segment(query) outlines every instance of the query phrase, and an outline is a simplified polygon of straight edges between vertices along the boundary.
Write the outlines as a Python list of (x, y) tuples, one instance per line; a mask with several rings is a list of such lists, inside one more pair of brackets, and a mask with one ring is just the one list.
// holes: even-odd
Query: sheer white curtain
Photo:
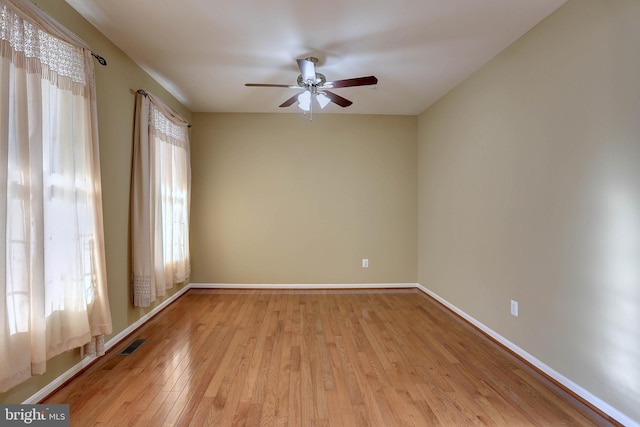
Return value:
[(136, 95), (136, 103), (131, 203), (132, 263), (132, 291), (135, 306), (146, 307), (158, 297), (165, 295), (166, 290), (177, 284), (188, 280), (190, 272), (189, 236), (190, 181), (191, 177), (188, 132), (188, 123), (162, 101), (150, 94), (138, 91)]
[(91, 53), (86, 45), (27, 0), (0, 0), (0, 360), (0, 391), (5, 391), (35, 374), (44, 373), (48, 359), (67, 350), (103, 340), (103, 335), (112, 332), (106, 282), (93, 65)]

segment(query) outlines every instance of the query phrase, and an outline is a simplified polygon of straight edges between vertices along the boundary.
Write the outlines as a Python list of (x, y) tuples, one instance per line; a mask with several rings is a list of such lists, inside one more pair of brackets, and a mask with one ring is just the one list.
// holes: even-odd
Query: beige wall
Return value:
[[(419, 117), (419, 282), (614, 407), (640, 422), (640, 205), (640, 3), (636, 0), (572, 0)], [(520, 317), (509, 316), (510, 298), (520, 301)]]
[[(129, 194), (132, 147), (134, 96), (130, 90), (144, 89), (160, 97), (190, 120), (192, 114), (161, 88), (154, 80), (62, 0), (34, 0), (42, 9), (87, 42), (95, 52), (105, 57), (109, 64), (104, 68), (95, 61), (96, 75), (104, 219), (106, 246), (107, 276), (114, 334), (123, 330), (149, 311), (132, 307), (129, 288), (130, 269), (129, 264), (129, 212)], [(61, 374), (75, 365), (80, 359), (78, 352), (68, 352), (48, 362), (46, 375), (37, 376), (7, 392), (0, 395), (0, 403), (20, 403)]]
[[(413, 116), (378, 116), (315, 114), (311, 123), (301, 112), (294, 114), (195, 114), (192, 149), (192, 282), (198, 283), (305, 284), (416, 282), (417, 268), (417, 118)], [(361, 268), (362, 258), (369, 258), (369, 268)]]

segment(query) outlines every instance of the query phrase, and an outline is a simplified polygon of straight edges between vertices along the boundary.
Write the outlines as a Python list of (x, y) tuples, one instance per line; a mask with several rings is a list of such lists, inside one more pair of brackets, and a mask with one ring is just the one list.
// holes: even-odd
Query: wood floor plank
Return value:
[[(190, 290), (113, 350), (42, 403), (70, 403), (71, 426), (109, 425), (156, 426), (401, 426), (512, 426), (562, 425), (571, 426), (609, 426), (614, 424), (562, 391), (559, 387), (418, 290)], [(145, 337), (147, 341), (128, 357), (117, 354), (132, 340)]]

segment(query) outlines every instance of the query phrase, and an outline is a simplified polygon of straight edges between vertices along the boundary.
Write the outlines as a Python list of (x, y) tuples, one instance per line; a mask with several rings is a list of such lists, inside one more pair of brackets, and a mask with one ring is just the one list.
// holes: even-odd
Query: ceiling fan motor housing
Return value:
[(308, 81), (304, 81), (301, 74), (298, 76), (297, 83), (300, 87), (304, 88), (312, 92), (312, 93), (316, 93), (318, 87), (322, 87), (326, 82), (326, 77), (321, 73), (315, 73), (316, 77), (315, 82)]

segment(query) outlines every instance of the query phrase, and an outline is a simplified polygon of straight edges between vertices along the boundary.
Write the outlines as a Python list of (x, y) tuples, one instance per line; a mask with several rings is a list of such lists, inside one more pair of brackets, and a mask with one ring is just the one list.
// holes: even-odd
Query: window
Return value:
[(187, 281), (190, 274), (189, 235), (190, 171), (188, 125), (178, 114), (152, 95), (139, 90), (136, 96), (136, 108), (131, 210), (132, 250), (132, 282), (134, 306), (148, 307), (158, 296), (164, 296), (167, 289), (178, 283)]
[(91, 52), (86, 45), (26, 0), (0, 0), (0, 359), (0, 391), (5, 391), (33, 375), (45, 372), (47, 360), (65, 351), (102, 340), (104, 335), (112, 332), (106, 284), (97, 130), (95, 119), (95, 92)]

